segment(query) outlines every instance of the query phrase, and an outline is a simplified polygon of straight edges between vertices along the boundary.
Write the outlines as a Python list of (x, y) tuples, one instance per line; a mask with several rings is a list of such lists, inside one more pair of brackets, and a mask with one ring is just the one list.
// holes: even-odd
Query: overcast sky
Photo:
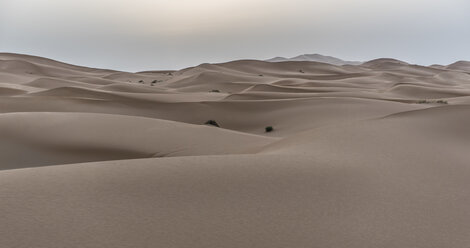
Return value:
[(81, 65), (134, 71), (154, 69), (178, 69), (206, 62), (220, 62), (244, 58), (263, 59), (278, 56), (290, 57), (308, 53), (319, 53), (349, 60), (368, 60), (381, 57), (393, 57), (412, 63), (428, 65), (436, 63), (447, 64), (460, 60), (470, 60), (470, 0), (131, 0), (0, 0), (0, 52), (10, 52), (32, 54)]

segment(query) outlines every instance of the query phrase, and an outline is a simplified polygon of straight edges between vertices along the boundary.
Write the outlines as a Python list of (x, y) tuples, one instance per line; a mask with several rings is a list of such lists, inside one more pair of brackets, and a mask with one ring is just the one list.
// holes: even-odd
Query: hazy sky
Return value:
[(220, 62), (244, 58), (265, 59), (276, 56), (289, 57), (307, 53), (319, 53), (349, 60), (368, 60), (381, 57), (392, 57), (419, 64), (448, 64), (461, 59), (470, 60), (470, 0), (131, 0), (0, 0), (0, 52), (12, 52), (38, 55), (76, 64), (133, 71), (153, 69), (178, 69), (206, 62)]

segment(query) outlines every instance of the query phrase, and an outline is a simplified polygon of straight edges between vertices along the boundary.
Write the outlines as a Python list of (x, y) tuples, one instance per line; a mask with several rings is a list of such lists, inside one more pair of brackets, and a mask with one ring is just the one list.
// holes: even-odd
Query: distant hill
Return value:
[(402, 66), (409, 66), (409, 64), (403, 61), (397, 60), (398, 59), (384, 58), (379, 58), (381, 59), (377, 59), (371, 60), (362, 64), (363, 67), (374, 68), (372, 69), (377, 69), (394, 68)]
[(266, 60), (268, 62), (275, 62), (296, 61), (309, 61), (326, 63), (334, 65), (358, 65), (362, 64), (362, 62), (354, 61), (345, 61), (334, 57), (321, 55), (319, 54), (303, 54), (305, 55), (301, 55), (294, 57), (290, 58), (278, 57)]

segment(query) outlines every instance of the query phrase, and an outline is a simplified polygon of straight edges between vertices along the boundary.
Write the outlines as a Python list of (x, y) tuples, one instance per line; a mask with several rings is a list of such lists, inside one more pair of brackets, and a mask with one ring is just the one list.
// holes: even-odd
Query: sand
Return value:
[[(470, 62), (460, 61), (450, 65), (417, 66), (393, 59), (379, 59), (360, 64), (337, 65), (307, 61), (272, 62), (244, 60), (218, 64), (205, 64), (177, 71), (150, 71), (133, 73), (76, 66), (34, 56), (0, 53), (0, 224), (0, 247), (201, 247), (280, 247), (424, 247), (467, 247), (470, 243), (470, 152)], [(214, 119), (220, 127), (203, 124)], [(266, 126), (273, 126), (274, 132), (265, 133)]]

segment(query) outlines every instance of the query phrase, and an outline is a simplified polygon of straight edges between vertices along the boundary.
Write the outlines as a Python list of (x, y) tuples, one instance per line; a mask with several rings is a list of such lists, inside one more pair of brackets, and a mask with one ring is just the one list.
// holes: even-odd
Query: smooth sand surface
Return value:
[[(378, 59), (359, 65), (337, 65), (304, 61), (271, 62), (244, 60), (218, 64), (205, 64), (177, 71), (150, 71), (135, 73), (80, 67), (34, 56), (0, 53), (0, 224), (0, 247), (201, 247), (258, 247), (262, 248), (309, 247), (418, 247), (469, 247), (470, 238), (470, 62), (460, 61), (447, 66), (419, 66), (392, 59)], [(214, 119), (220, 127), (203, 124)], [(265, 133), (266, 126), (273, 126), (274, 132)]]

